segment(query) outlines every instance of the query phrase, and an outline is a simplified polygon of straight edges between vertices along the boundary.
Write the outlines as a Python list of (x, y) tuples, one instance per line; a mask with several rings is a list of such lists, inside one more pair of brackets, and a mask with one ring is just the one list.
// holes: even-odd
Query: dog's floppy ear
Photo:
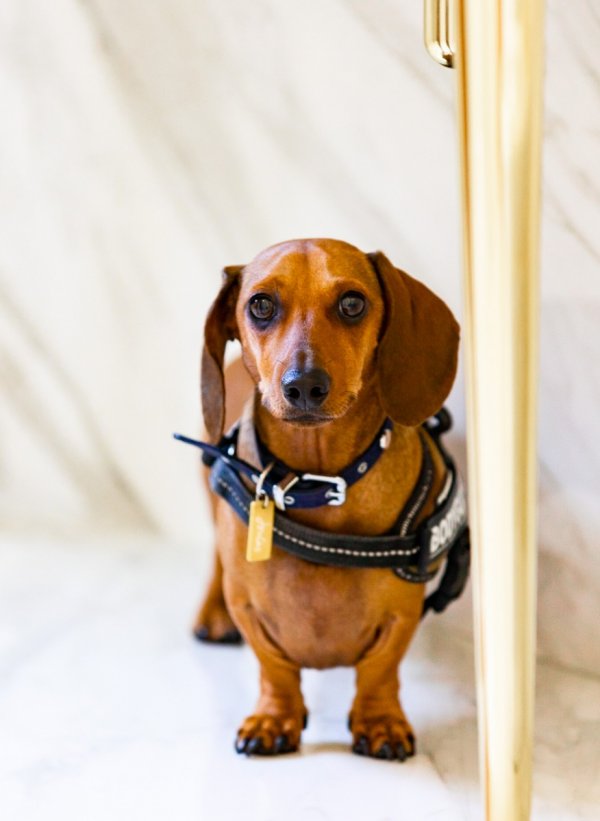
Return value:
[(204, 344), (201, 363), (201, 398), (204, 421), (209, 441), (215, 443), (222, 437), (225, 417), (225, 390), (223, 368), (224, 353), (227, 341), (237, 338), (238, 332), (235, 317), (235, 309), (239, 291), (239, 281), (243, 266), (229, 266), (223, 269), (223, 284), (207, 315), (204, 331)]
[(379, 342), (377, 362), (381, 397), (387, 413), (394, 421), (407, 426), (416, 426), (439, 410), (451, 389), (456, 373), (460, 327), (446, 304), (420, 282), (394, 267), (383, 253), (376, 252), (367, 255), (377, 274), (382, 289), (385, 306), (385, 316), (382, 335)]

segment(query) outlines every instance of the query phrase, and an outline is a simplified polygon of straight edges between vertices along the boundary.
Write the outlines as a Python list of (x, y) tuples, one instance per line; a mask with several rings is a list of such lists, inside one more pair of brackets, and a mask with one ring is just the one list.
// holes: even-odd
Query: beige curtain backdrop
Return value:
[[(367, 250), (382, 249), (399, 265), (426, 281), (460, 314), (460, 232), (454, 77), (436, 66), (422, 48), (421, 4), (412, 0), (264, 2), (68, 0), (8, 0), (0, 13), (0, 209), (2, 216), (0, 266), (0, 526), (3, 536), (57, 539), (132, 534), (198, 542), (207, 529), (207, 508), (198, 489), (196, 456), (170, 441), (172, 429), (194, 434), (200, 426), (197, 378), (202, 322), (223, 265), (244, 262), (269, 243), (297, 236), (330, 236), (348, 240)], [(558, 663), (598, 673), (600, 662), (597, 622), (600, 570), (597, 547), (600, 528), (600, 366), (600, 108), (598, 104), (600, 13), (587, 0), (548, 2), (548, 43), (542, 244), (542, 345), (540, 415), (540, 653)], [(460, 378), (449, 402), (457, 423), (453, 446), (464, 463), (464, 389)], [(465, 600), (448, 619), (470, 631), (470, 609)]]

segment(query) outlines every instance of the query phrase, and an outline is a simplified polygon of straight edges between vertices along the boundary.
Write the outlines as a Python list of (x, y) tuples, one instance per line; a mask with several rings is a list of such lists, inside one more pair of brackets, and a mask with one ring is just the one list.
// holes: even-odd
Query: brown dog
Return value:
[[(423, 458), (418, 426), (440, 408), (454, 381), (460, 328), (446, 305), (422, 284), (392, 266), (382, 253), (367, 255), (345, 242), (320, 239), (285, 242), (267, 249), (246, 266), (225, 268), (223, 285), (206, 321), (202, 376), (202, 399), (206, 429), (212, 442), (219, 441), (225, 421), (225, 382), (235, 384), (238, 398), (254, 385), (256, 390), (243, 412), (237, 453), (252, 465), (260, 465), (256, 435), (275, 457), (293, 470), (335, 476), (369, 446), (387, 416), (395, 422), (390, 445), (370, 472), (348, 490), (346, 504), (286, 512), (288, 518), (321, 530), (360, 535), (384, 534), (394, 526), (417, 481)], [(296, 751), (307, 713), (300, 687), (300, 668), (356, 667), (356, 693), (349, 715), (355, 753), (403, 760), (415, 752), (414, 735), (399, 702), (398, 667), (418, 623), (423, 605), (424, 585), (403, 581), (386, 568), (342, 568), (311, 563), (274, 547), (270, 560), (250, 564), (245, 557), (247, 528), (223, 498), (216, 502), (217, 551), (215, 573), (196, 623), (197, 636), (212, 641), (235, 639), (238, 629), (260, 662), (260, 696), (254, 712), (238, 730), (236, 749), (251, 755)], [(430, 441), (435, 475), (432, 490), (419, 517), (430, 513), (445, 481), (446, 465)], [(223, 357), (227, 339), (239, 338), (250, 381), (237, 364), (223, 377)]]

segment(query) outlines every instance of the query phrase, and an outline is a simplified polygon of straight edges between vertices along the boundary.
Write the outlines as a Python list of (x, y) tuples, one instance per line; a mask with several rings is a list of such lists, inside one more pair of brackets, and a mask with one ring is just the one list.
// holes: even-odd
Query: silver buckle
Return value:
[(301, 477), (303, 481), (319, 481), (331, 484), (335, 486), (326, 491), (325, 495), (329, 500), (327, 505), (335, 506), (339, 506), (345, 503), (346, 497), (347, 482), (342, 477), (338, 476), (333, 477), (308, 473), (304, 473)]

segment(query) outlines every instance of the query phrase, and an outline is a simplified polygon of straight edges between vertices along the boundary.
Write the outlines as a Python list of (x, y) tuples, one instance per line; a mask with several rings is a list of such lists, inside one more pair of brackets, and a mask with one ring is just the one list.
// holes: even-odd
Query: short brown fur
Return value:
[[(253, 428), (276, 457), (295, 469), (334, 476), (368, 447), (387, 414), (396, 422), (390, 447), (371, 470), (349, 490), (345, 505), (289, 512), (290, 519), (324, 530), (365, 535), (382, 534), (392, 527), (417, 482), (422, 458), (417, 426), (441, 407), (455, 377), (459, 328), (447, 306), (426, 287), (394, 267), (382, 253), (367, 255), (347, 243), (333, 240), (297, 240), (276, 245), (259, 254), (249, 265), (225, 269), (225, 282), (209, 314), (205, 331), (202, 396), (207, 435), (217, 442), (224, 426), (241, 414), (239, 456), (259, 465)], [(217, 533), (215, 572), (194, 629), (204, 639), (218, 641), (235, 635), (236, 627), (255, 652), (260, 665), (260, 696), (254, 712), (238, 730), (238, 745), (247, 752), (268, 753), (297, 749), (306, 711), (300, 687), (301, 667), (326, 668), (342, 665), (356, 668), (356, 694), (349, 714), (354, 750), (360, 753), (402, 759), (414, 752), (414, 735), (399, 701), (398, 667), (419, 622), (424, 596), (424, 585), (403, 582), (389, 570), (326, 567), (306, 562), (275, 548), (269, 561), (249, 564), (245, 559), (246, 527), (223, 499), (214, 504)], [(321, 409), (321, 421), (303, 424), (294, 419), (281, 391), (281, 377), (288, 367), (324, 368), (331, 378), (331, 390)], [(253, 294), (275, 294), (281, 309), (272, 327), (258, 329), (248, 316), (248, 303)], [(344, 324), (336, 310), (341, 293), (357, 290), (367, 298), (367, 309), (359, 324)], [(228, 338), (240, 338), (246, 374), (237, 362), (223, 375), (223, 354)], [(428, 515), (446, 474), (443, 461), (433, 446), (436, 483), (422, 516)], [(242, 413), (242, 396), (251, 395)]]

